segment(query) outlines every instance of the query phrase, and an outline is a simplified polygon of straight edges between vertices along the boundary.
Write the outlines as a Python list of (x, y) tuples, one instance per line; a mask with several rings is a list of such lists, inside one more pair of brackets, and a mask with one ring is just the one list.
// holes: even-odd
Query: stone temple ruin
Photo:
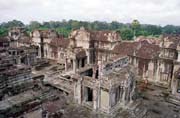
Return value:
[[(169, 89), (169, 101), (179, 104), (180, 96), (180, 69), (179, 65), (180, 57), (180, 35), (164, 35), (161, 37), (156, 39), (144, 37), (139, 37), (133, 41), (122, 41), (119, 33), (112, 31), (90, 31), (82, 27), (82, 28), (72, 31), (67, 39), (65, 38), (53, 30), (36, 30), (30, 33), (30, 36), (26, 33), (24, 28), (14, 28), (10, 30), (8, 36), (0, 38), (0, 95), (1, 99), (0, 106), (0, 113), (5, 115), (3, 117), (20, 116), (31, 109), (38, 108), (42, 110), (42, 117), (53, 117), (53, 115), (62, 115), (63, 113), (57, 112), (59, 107), (52, 104), (61, 102), (53, 102), (52, 100), (59, 98), (57, 90), (65, 94), (71, 95), (73, 102), (92, 110), (92, 111), (110, 114), (115, 114), (120, 109), (127, 109), (133, 107), (138, 98), (137, 85), (138, 81), (147, 81), (156, 85), (164, 87)], [(55, 110), (43, 110), (52, 106), (57, 107)], [(13, 112), (12, 108), (18, 106), (18, 110)], [(28, 96), (30, 97), (24, 97), (21, 101), (20, 96)], [(48, 69), (47, 65), (54, 65)], [(16, 99), (20, 100), (15, 104)], [(7, 112), (9, 110), (12, 112)]]
[[(121, 104), (125, 105), (133, 101), (133, 96), (135, 93), (135, 84), (136, 74), (134, 70), (133, 66), (129, 65), (129, 59), (127, 55), (119, 55), (113, 52), (113, 47), (121, 42), (120, 36), (116, 32), (106, 31), (100, 31), (96, 32), (88, 31), (83, 28), (73, 31), (68, 39), (64, 39), (63, 37), (57, 37), (56, 33), (52, 32), (52, 34), (47, 36), (48, 32), (44, 37), (44, 31), (34, 32), (31, 34), (35, 37), (32, 38), (35, 42), (39, 48), (39, 56), (50, 59), (55, 60), (60, 64), (64, 66), (64, 69), (61, 74), (50, 76), (45, 77), (46, 83), (61, 89), (65, 91), (74, 95), (74, 99), (77, 103), (82, 104), (90, 108), (95, 110), (99, 110), (107, 113), (111, 113)], [(72, 84), (69, 86), (70, 82)], [(41, 44), (43, 41), (43, 45)]]
[[(132, 67), (127, 64), (127, 58), (121, 58), (116, 62), (120, 62), (115, 65), (112, 63), (106, 64), (102, 71), (105, 71), (105, 73), (98, 76), (93, 71), (91, 76), (89, 71), (92, 71), (92, 67), (86, 71), (81, 72), (78, 74), (80, 74), (78, 78), (80, 78), (75, 84), (74, 95), (75, 101), (76, 101), (80, 104), (82, 104), (94, 109), (95, 110), (99, 110), (107, 113), (111, 113), (119, 107), (128, 103), (133, 102), (133, 96), (135, 93), (135, 76), (132, 70), (131, 71)], [(112, 70), (110, 69), (113, 68)]]

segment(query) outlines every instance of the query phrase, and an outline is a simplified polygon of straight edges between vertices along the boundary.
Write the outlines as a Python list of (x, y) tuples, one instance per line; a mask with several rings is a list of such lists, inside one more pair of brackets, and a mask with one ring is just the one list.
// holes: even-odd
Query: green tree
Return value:
[(6, 36), (8, 33), (8, 29), (6, 28), (0, 28), (0, 36)]
[(37, 21), (31, 21), (29, 25), (29, 30), (32, 30), (30, 31), (37, 29), (39, 29), (41, 27), (41, 23), (40, 23)]
[(68, 24), (69, 26), (68, 30), (69, 28), (71, 30), (72, 29), (76, 29), (80, 28), (80, 26), (79, 21), (73, 20), (69, 20)]
[(56, 28), (56, 30), (58, 33), (58, 34), (62, 35), (67, 38), (69, 35), (71, 31), (72, 30), (69, 30), (65, 28)]
[(173, 34), (177, 33), (177, 28), (175, 26), (171, 25), (167, 25), (165, 26), (164, 26), (162, 30), (163, 30), (163, 33), (168, 34)]
[(152, 25), (147, 25), (144, 30), (148, 32), (148, 34), (153, 36), (158, 35), (160, 35), (162, 32), (162, 28), (160, 26)]
[(137, 20), (133, 20), (133, 22), (131, 24), (131, 28), (133, 29), (134, 39), (136, 38), (136, 33), (140, 28), (140, 22)]
[(116, 31), (119, 32), (122, 39), (123, 40), (133, 40), (133, 35), (134, 37), (133, 32), (133, 30), (129, 28), (124, 28)]
[(116, 30), (120, 28), (120, 23), (119, 23), (116, 21), (112, 21), (110, 24), (110, 29), (112, 30)]
[(24, 27), (25, 25), (24, 26), (23, 22), (16, 20), (11, 20), (13, 21), (8, 21), (6, 24), (5, 22), (1, 24), (1, 27), (9, 29), (9, 28), (16, 27)]

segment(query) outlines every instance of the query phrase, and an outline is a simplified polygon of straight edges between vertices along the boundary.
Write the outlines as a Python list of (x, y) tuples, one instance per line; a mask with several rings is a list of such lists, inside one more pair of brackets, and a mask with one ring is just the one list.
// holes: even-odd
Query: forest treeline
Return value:
[(22, 21), (16, 20), (11, 20), (13, 21), (4, 22), (0, 24), (0, 36), (6, 36), (8, 32), (8, 28), (9, 29), (13, 27), (23, 27), (27, 29), (27, 32), (30, 32), (34, 30), (35, 29), (53, 29), (57, 31), (60, 34), (66, 37), (67, 37), (72, 30), (80, 28), (82, 26), (90, 30), (114, 30), (119, 32), (120, 33), (123, 40), (131, 40), (136, 37), (141, 35), (144, 36), (157, 37), (161, 35), (162, 34), (176, 34), (180, 33), (180, 26), (169, 25), (163, 26), (147, 24), (142, 24), (137, 20), (133, 20), (132, 23), (128, 23), (126, 24), (115, 21), (109, 22), (111, 23), (98, 21), (91, 22), (83, 21), (71, 20), (53, 21), (45, 22), (41, 23), (37, 21), (32, 21), (28, 24), (24, 24)]

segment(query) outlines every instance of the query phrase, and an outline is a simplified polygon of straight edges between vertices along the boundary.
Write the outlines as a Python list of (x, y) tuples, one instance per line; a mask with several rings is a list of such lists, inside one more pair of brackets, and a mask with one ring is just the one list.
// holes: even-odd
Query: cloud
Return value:
[(69, 19), (83, 20), (92, 21), (97, 20), (110, 22), (115, 20), (121, 22), (130, 22), (134, 19), (138, 19), (141, 23), (150, 24), (164, 25), (169, 24), (180, 25), (180, 1), (178, 0), (127, 0), (107, 0), (109, 1), (101, 0), (5, 0), (0, 0), (0, 15), (1, 17), (0, 22), (16, 19), (24, 21), (26, 23), (33, 20), (42, 21)]

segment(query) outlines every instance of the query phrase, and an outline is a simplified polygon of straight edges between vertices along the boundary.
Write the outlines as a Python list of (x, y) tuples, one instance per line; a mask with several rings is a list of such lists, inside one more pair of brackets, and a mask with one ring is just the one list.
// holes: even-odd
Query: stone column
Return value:
[(122, 100), (124, 105), (125, 103), (126, 99), (125, 101), (126, 95), (126, 89), (127, 88), (123, 87), (123, 91)]
[(177, 92), (178, 80), (174, 78), (173, 77), (171, 87), (172, 91), (172, 94), (176, 94)]
[(21, 64), (21, 57), (19, 56), (15, 59), (17, 60), (17, 64)]
[(79, 59), (79, 63), (78, 67), (81, 68), (82, 68), (82, 59)]
[(178, 50), (178, 57), (177, 61), (180, 62), (180, 50)]
[(157, 66), (157, 68), (155, 80), (156, 82), (160, 81), (160, 73), (161, 63), (158, 59)]
[(98, 96), (97, 93), (98, 95), (98, 90), (96, 89), (94, 89), (93, 92), (93, 107), (95, 111), (98, 109)]
[(76, 72), (76, 59), (73, 59), (73, 72)]
[(87, 64), (90, 64), (90, 50), (88, 50), (87, 53)]
[(101, 79), (98, 85), (98, 96), (99, 96), (97, 100), (98, 102), (98, 108), (100, 108), (101, 98)]
[(67, 61), (67, 57), (65, 60), (65, 71), (67, 71), (68, 67)]
[(109, 92), (109, 102), (108, 109), (108, 113), (110, 113), (112, 104), (112, 100), (111, 102), (112, 98), (112, 91), (110, 87)]
[(76, 100), (78, 104), (81, 104), (82, 100), (81, 97), (82, 99), (81, 95), (82, 97), (82, 83), (81, 85), (82, 77), (81, 80), (80, 80), (75, 84), (74, 89), (74, 94), (75, 102)]
[(27, 55), (27, 64), (30, 65), (30, 57), (31, 56)]
[(133, 81), (133, 85), (132, 89), (130, 93), (130, 103), (133, 103), (133, 96), (135, 95), (135, 91), (136, 85), (135, 81)]
[(41, 58), (41, 46), (38, 46), (38, 57)]

